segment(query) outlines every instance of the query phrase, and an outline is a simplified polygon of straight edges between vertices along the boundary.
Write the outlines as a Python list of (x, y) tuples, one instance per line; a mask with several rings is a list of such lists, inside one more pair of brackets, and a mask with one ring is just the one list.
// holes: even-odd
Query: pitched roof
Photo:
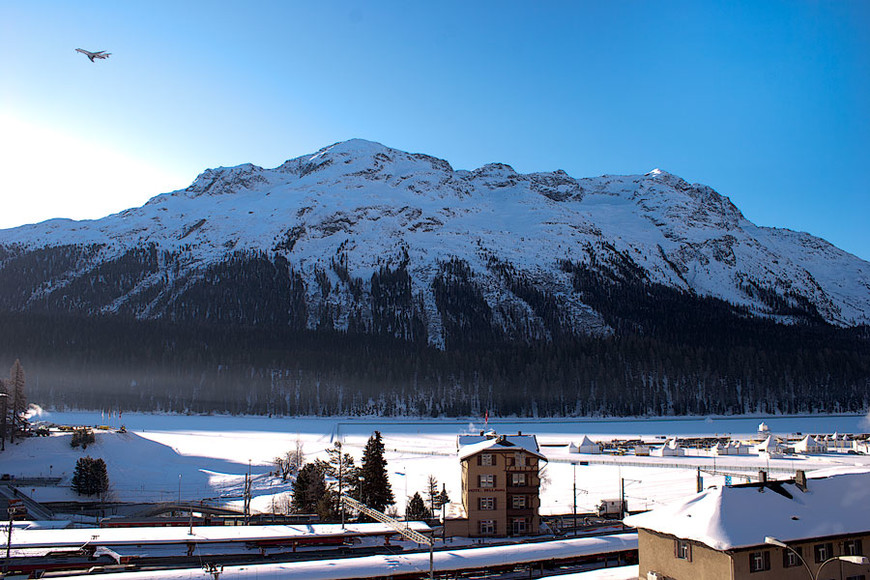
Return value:
[(542, 459), (547, 460), (544, 456), (539, 453), (536, 438), (533, 436), (501, 436), (493, 438), (487, 438), (475, 443), (467, 444), (460, 448), (459, 453), (460, 461), (485, 450), (506, 451), (517, 451), (521, 450)]
[(753, 485), (712, 488), (681, 501), (624, 519), (627, 525), (697, 541), (717, 550), (763, 545), (765, 536), (772, 536), (784, 542), (838, 535), (870, 532), (870, 471), (858, 468), (838, 468), (814, 472), (808, 476), (807, 492), (802, 492), (794, 482), (771, 482), (766, 486)]

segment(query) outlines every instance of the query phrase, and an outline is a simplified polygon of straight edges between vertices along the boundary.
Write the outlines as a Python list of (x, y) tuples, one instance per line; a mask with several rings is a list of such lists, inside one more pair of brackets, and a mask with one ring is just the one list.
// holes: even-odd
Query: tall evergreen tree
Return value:
[(4, 451), (5, 449), (5, 441), (7, 436), (8, 428), (9, 401), (7, 381), (1, 378), (0, 379), (0, 409), (2, 409), (0, 419), (0, 445)]
[(359, 487), (360, 491), (360, 501), (374, 509), (382, 511), (389, 505), (395, 503), (394, 497), (388, 477), (386, 467), (387, 463), (384, 457), (384, 445), (379, 431), (375, 431), (368, 441), (364, 449), (360, 471)]
[(292, 506), (293, 513), (300, 513), (309, 514), (318, 513), (318, 503), (327, 495), (327, 487), (323, 470), (317, 463), (308, 463), (303, 466), (292, 486), (293, 493)]
[(72, 479), (72, 488), (77, 494), (89, 496), (102, 494), (108, 491), (109, 486), (109, 482), (106, 465), (102, 458), (95, 459), (87, 456), (79, 459), (76, 464)]
[(420, 492), (415, 492), (414, 496), (409, 501), (405, 516), (406, 521), (420, 521), (432, 518), (430, 510), (426, 507), (425, 503), (419, 493)]
[(360, 470), (355, 464), (353, 457), (347, 453), (343, 452), (341, 442), (336, 442), (332, 448), (327, 449), (328, 458), (326, 461), (319, 459), (314, 462), (323, 472), (327, 481), (328, 496), (331, 502), (329, 506), (323, 505), (318, 511), (322, 518), (325, 513), (329, 519), (338, 518), (342, 507), (338, 504), (340, 495), (347, 495), (356, 499), (360, 498), (359, 492)]
[(11, 414), (12, 418), (11, 435), (10, 441), (14, 441), (14, 435), (16, 430), (23, 431), (26, 424), (25, 414), (27, 402), (25, 392), (25, 376), (23, 368), (19, 360), (16, 359), (10, 371), (11, 403)]

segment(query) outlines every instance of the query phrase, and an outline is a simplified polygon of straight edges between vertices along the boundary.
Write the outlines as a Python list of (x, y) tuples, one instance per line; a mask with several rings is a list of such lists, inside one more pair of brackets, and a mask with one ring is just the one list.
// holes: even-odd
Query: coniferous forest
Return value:
[[(188, 286), (188, 294), (166, 307), (167, 317), (145, 321), (121, 310), (110, 315), (81, 310), (74, 304), (0, 312), (0, 363), (19, 359), (27, 370), (29, 401), (54, 408), (107, 408), (131, 411), (217, 412), (292, 415), (360, 415), (465, 416), (469, 415), (588, 416), (836, 412), (863, 412), (870, 401), (870, 330), (867, 326), (843, 329), (826, 324), (810, 307), (771, 295), (770, 309), (797, 322), (785, 324), (752, 315), (729, 303), (648, 283), (628, 266), (606, 270), (572, 263), (561, 264), (585, 302), (601, 314), (613, 333), (591, 336), (573, 333), (555, 298), (503, 264), (489, 264), (546, 325), (548, 337), (518, 339), (493, 326), (493, 315), (463, 262), (444, 263), (431, 289), (445, 328), (445, 348), (428, 346), (420, 307), (404, 268), (381, 270), (366, 281), (351, 278), (340, 260), (329, 267), (345, 276), (348, 288), (371, 294), (371, 317), (349, 321), (346, 330), (338, 331), (325, 324), (312, 331), (304, 324), (308, 315), (303, 279), (284, 263), (259, 257), (226, 262)], [(98, 281), (127, 285), (157, 258), (145, 249), (121, 270), (101, 272)], [(82, 295), (104, 291), (93, 280)], [(15, 277), (14, 283), (25, 290), (25, 281)], [(327, 295), (326, 276), (319, 282)], [(17, 294), (5, 292), (7, 302)]]

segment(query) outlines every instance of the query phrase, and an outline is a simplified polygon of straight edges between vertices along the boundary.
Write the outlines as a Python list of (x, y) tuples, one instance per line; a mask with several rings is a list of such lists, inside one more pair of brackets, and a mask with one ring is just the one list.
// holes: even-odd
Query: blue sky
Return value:
[[(870, 193), (864, 173), (870, 162), (870, 2), (708, 2), (688, 1), (452, 2), (197, 2), (193, 1), (53, 2), (0, 2), (0, 169), (4, 202), (0, 228), (56, 217), (95, 218), (143, 203), (157, 193), (186, 187), (202, 169), (250, 162), (269, 167), (344, 139), (358, 137), (447, 159), (456, 168), (471, 169), (492, 161), (506, 162), (521, 172), (563, 169), (575, 177), (646, 172), (657, 167), (712, 187), (729, 198), (755, 223), (812, 232), (865, 259), (870, 259)], [(112, 58), (92, 64), (74, 48), (112, 51)]]

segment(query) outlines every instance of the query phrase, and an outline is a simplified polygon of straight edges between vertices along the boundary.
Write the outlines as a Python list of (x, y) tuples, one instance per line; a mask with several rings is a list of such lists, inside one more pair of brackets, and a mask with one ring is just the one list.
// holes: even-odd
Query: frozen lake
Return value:
[[(811, 470), (839, 465), (866, 465), (870, 457), (849, 455), (802, 456), (771, 459), (755, 455), (738, 457), (680, 457), (588, 456), (568, 453), (567, 444), (587, 434), (593, 439), (729, 434), (740, 439), (755, 435), (762, 420), (773, 434), (785, 436), (797, 433), (858, 433), (868, 430), (863, 415), (766, 416), (623, 419), (491, 419), (486, 426), (481, 419), (402, 419), (390, 418), (214, 416), (84, 412), (45, 412), (39, 419), (63, 424), (125, 426), (127, 435), (97, 431), (97, 443), (84, 451), (71, 449), (65, 437), (35, 438), (16, 445), (0, 456), (0, 471), (20, 476), (57, 475), (70, 478), (76, 459), (84, 453), (105, 459), (116, 499), (134, 501), (158, 501), (220, 497), (230, 504), (239, 503), (245, 472), (255, 475), (253, 508), (263, 511), (279, 510), (289, 499), (290, 483), (270, 476), (274, 458), (302, 443), (307, 461), (326, 458), (326, 450), (339, 440), (359, 463), (365, 442), (375, 429), (383, 434), (389, 474), (398, 513), (403, 513), (406, 497), (426, 489), (428, 476), (435, 476), (455, 502), (460, 497), (461, 477), (456, 445), (457, 435), (491, 428), (502, 434), (521, 432), (536, 435), (548, 462), (542, 472), (541, 513), (570, 513), (573, 508), (573, 481), (576, 476), (578, 511), (591, 511), (600, 499), (619, 497), (621, 480), (627, 482), (625, 492), (632, 510), (646, 508), (696, 492), (698, 469), (703, 470), (704, 486), (724, 484), (724, 472), (757, 473), (757, 469), (770, 469), (774, 476), (787, 477), (797, 469)], [(36, 488), (30, 490), (37, 500), (74, 499), (68, 487)]]
[[(317, 417), (291, 417), (172, 415), (135, 413), (111, 414), (89, 411), (45, 412), (39, 419), (66, 424), (124, 426), (133, 431), (244, 431), (315, 434), (336, 437), (370, 435), (375, 429), (386, 435), (457, 435), (476, 431), (485, 428), (483, 418), (438, 419)], [(693, 436), (728, 434), (737, 437), (754, 435), (763, 420), (774, 434), (807, 433), (856, 433), (870, 430), (865, 415), (758, 416), (603, 419), (585, 418), (542, 419), (490, 418), (487, 426), (501, 433), (514, 433), (519, 431), (544, 437), (574, 436), (582, 434), (615, 437), (656, 436), (664, 435)]]

